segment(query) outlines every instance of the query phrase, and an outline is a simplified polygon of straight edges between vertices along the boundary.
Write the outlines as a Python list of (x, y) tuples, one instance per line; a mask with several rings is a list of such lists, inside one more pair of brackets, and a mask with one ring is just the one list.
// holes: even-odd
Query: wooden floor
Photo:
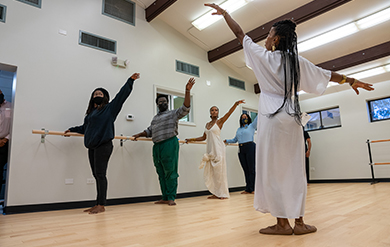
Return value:
[(174, 207), (149, 203), (142, 203), (107, 207), (105, 213), (94, 215), (83, 213), (81, 209), (10, 215), (0, 215), (0, 246), (105, 246), (240, 246), (259, 246), (263, 247), (286, 246), (302, 246), (319, 247), (326, 246), (339, 247), (356, 246), (373, 247), (390, 246), (390, 183), (380, 183), (372, 186), (366, 183), (357, 184), (311, 184), (308, 188), (308, 192), (305, 221), (309, 224), (314, 224), (318, 229), (317, 233), (306, 235), (278, 236), (260, 235), (257, 230), (275, 223), (274, 217), (256, 212), (253, 208), (253, 195), (242, 195), (238, 192), (231, 194), (231, 198), (223, 201), (217, 200), (207, 200), (205, 196), (177, 200), (178, 205)]

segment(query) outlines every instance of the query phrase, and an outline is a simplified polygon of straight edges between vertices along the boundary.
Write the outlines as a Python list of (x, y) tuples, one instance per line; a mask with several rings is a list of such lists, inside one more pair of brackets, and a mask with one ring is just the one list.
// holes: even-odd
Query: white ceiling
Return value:
[[(212, 25), (201, 31), (192, 26), (191, 22), (210, 9), (202, 5), (205, 3), (210, 3), (212, 1), (196, 0), (178, 0), (161, 14), (157, 18), (165, 22), (200, 47), (206, 52), (234, 39), (235, 37), (226, 24), (224, 20), (220, 20)], [(359, 19), (390, 6), (390, 0), (353, 0), (349, 2), (323, 14), (307, 21), (297, 26), (298, 42)], [(371, 28), (364, 30), (320, 47), (299, 54), (316, 64), (330, 60), (364, 49), (389, 41), (390, 41), (390, 20)], [(232, 16), (246, 33), (257, 27), (310, 2), (309, 0), (254, 0), (232, 14)], [(219, 60), (235, 71), (240, 75), (242, 80), (253, 83), (257, 83), (256, 79), (252, 71), (245, 66), (244, 54), (242, 50)], [(144, 8), (152, 4), (155, 0), (135, 0), (137, 4)], [(390, 56), (370, 63), (381, 64), (390, 63)], [(368, 78), (364, 81), (375, 83), (378, 80), (374, 78)], [(214, 3), (219, 4), (226, 0), (215, 0)], [(390, 79), (390, 73), (386, 73), (389, 81)], [(258, 44), (264, 45), (263, 40)], [(360, 67), (364, 67), (366, 65), (359, 65)]]

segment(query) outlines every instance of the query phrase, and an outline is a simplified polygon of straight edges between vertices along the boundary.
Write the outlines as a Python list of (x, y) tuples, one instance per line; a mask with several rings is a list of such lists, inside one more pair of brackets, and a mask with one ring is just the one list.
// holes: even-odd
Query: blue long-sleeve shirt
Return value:
[(242, 143), (253, 142), (253, 140), (254, 134), (257, 129), (257, 115), (255, 119), (251, 124), (238, 128), (236, 132), (236, 136), (232, 139), (227, 139), (226, 142), (229, 143), (234, 143), (238, 142), (240, 144)]
[(112, 101), (106, 105), (101, 109), (95, 109), (89, 114), (85, 116), (83, 125), (70, 128), (68, 129), (72, 132), (76, 132), (84, 135), (84, 143), (85, 147), (90, 148), (95, 148), (113, 139), (115, 134), (114, 125), (115, 120), (121, 109), (123, 104), (129, 96), (133, 88), (134, 79), (129, 78), (125, 84), (120, 90)]

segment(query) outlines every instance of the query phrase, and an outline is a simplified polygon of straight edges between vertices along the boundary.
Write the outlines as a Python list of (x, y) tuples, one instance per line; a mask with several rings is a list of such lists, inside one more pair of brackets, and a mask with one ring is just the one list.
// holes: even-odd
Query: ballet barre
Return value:
[[(43, 128), (40, 130), (32, 130), (33, 135), (34, 134), (40, 134), (41, 136), (41, 143), (45, 143), (45, 137), (48, 135), (54, 135), (67, 137), (74, 136), (78, 137), (82, 137), (85, 135), (73, 132), (69, 132), (65, 134), (64, 131), (50, 131)], [(130, 140), (134, 141), (135, 138), (131, 136), (123, 136), (122, 134), (119, 136), (115, 136), (114, 139), (119, 139), (120, 141), (120, 145), (123, 146), (124, 141)], [(139, 141), (152, 141), (152, 139), (150, 138), (140, 137), (135, 140)], [(187, 143), (194, 144), (205, 144), (207, 143), (203, 141), (199, 141), (197, 142), (189, 142)], [(182, 140), (178, 140), (180, 144), (185, 144), (186, 142)], [(230, 146), (238, 146), (238, 144), (233, 143), (235, 144), (227, 144)]]
[(370, 141), (368, 138), (366, 142), (368, 147), (369, 160), (369, 164), (371, 168), (372, 180), (371, 185), (379, 182), (380, 181), (375, 181), (374, 168), (373, 170), (374, 165), (390, 165), (390, 162), (379, 162), (373, 163), (372, 159), (371, 146), (370, 144), (373, 143), (390, 142), (390, 139), (378, 140), (376, 140)]

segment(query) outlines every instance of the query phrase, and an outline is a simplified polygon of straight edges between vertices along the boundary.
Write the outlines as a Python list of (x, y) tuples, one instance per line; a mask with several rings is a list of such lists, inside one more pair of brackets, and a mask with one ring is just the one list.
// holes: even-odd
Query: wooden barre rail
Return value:
[[(44, 141), (44, 137), (47, 135), (67, 136), (74, 136), (83, 137), (84, 135), (77, 133), (73, 132), (69, 132), (65, 135), (63, 131), (57, 131), (39, 130), (32, 130), (32, 133), (35, 134), (40, 134)], [(134, 140), (134, 137), (130, 136), (115, 136), (114, 139), (127, 140)], [(150, 138), (139, 137), (138, 139), (137, 137), (137, 141), (152, 141), (152, 139)], [(200, 142), (190, 142), (188, 143), (195, 144), (206, 144), (206, 142), (202, 141), (203, 142), (198, 141)], [(230, 146), (238, 146), (238, 144), (234, 143), (232, 144), (227, 144)], [(178, 142), (183, 144), (186, 143), (185, 141), (181, 140)]]
[(372, 143), (385, 142), (386, 142), (390, 141), (390, 139), (384, 139), (386, 140), (381, 140), (369, 141)]
[(390, 165), (390, 162), (381, 162), (379, 163), (374, 163), (371, 165)]

